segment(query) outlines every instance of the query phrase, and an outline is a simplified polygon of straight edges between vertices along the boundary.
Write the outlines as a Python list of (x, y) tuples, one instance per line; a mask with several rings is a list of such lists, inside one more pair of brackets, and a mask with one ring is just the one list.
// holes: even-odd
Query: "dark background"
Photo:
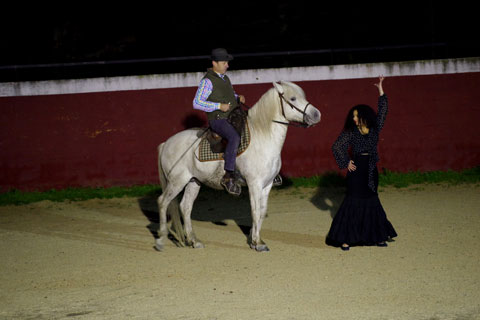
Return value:
[(452, 1), (447, 3), (436, 1), (340, 1), (300, 1), (187, 2), (182, 1), (160, 2), (149, 4), (134, 2), (111, 4), (109, 8), (100, 2), (82, 2), (59, 5), (37, 4), (6, 5), (0, 23), (2, 37), (0, 51), (0, 81), (19, 81), (151, 74), (204, 71), (209, 65), (208, 56), (212, 48), (224, 47), (235, 56), (230, 70), (243, 69), (325, 65), (452, 58), (480, 56), (479, 26), (478, 11), (468, 1)]

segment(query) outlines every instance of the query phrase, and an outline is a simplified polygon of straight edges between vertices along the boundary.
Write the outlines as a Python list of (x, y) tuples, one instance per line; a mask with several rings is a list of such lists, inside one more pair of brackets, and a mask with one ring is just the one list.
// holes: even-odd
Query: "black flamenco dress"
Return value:
[(340, 168), (346, 168), (350, 160), (348, 150), (351, 149), (356, 170), (347, 174), (347, 188), (346, 195), (334, 218), (326, 240), (327, 245), (339, 246), (345, 243), (351, 246), (360, 245), (372, 245), (381, 243), (397, 236), (396, 231), (388, 220), (379, 199), (377, 191), (378, 185), (378, 174), (377, 163), (379, 159), (377, 149), (379, 133), (383, 127), (388, 108), (388, 104), (386, 95), (379, 96), (376, 128), (370, 129), (368, 134), (362, 135), (358, 129), (351, 131), (343, 131), (332, 147), (335, 159)]

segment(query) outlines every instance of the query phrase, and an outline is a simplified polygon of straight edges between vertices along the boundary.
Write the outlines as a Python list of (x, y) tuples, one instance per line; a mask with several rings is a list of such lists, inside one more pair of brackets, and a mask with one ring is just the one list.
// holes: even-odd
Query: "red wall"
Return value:
[[(191, 109), (196, 87), (184, 88), (38, 96), (0, 97), (0, 149), (0, 190), (4, 191), (13, 188), (24, 190), (40, 190), (80, 186), (106, 186), (157, 183), (156, 146), (173, 134), (188, 127), (206, 125), (204, 113)], [(389, 111), (379, 147), (381, 161), (378, 167), (396, 171), (464, 169), (480, 165), (480, 144), (477, 124), (480, 119), (480, 73), (464, 73), (460, 74), (391, 77), (385, 80), (384, 87), (389, 99)], [(366, 103), (376, 107), (377, 89), (373, 85), (377, 79), (353, 79), (297, 82), (304, 90), (310, 102), (322, 112), (322, 120), (317, 126), (307, 129), (290, 127), (282, 155), (282, 173), (287, 176), (310, 176), (337, 169), (330, 148), (342, 128), (348, 110), (355, 104)], [(236, 92), (246, 96), (248, 105), (253, 105), (272, 84), (235, 85)]]

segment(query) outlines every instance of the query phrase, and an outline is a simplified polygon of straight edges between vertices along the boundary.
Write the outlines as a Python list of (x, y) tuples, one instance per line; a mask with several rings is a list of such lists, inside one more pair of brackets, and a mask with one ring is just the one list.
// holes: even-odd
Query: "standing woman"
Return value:
[[(369, 105), (356, 105), (348, 113), (343, 130), (333, 145), (332, 150), (339, 168), (343, 169), (347, 168), (347, 189), (345, 198), (333, 220), (326, 240), (327, 244), (338, 246), (343, 250), (349, 250), (350, 246), (357, 245), (376, 245), (382, 247), (387, 247), (386, 241), (392, 241), (397, 235), (392, 225), (388, 220), (378, 197), (378, 173), (377, 164), (379, 160), (377, 148), (380, 132), (383, 127), (388, 109), (387, 97), (384, 93), (382, 85), (385, 77), (381, 76), (375, 86), (379, 89), (378, 114)], [(350, 158), (349, 149), (352, 156)]]

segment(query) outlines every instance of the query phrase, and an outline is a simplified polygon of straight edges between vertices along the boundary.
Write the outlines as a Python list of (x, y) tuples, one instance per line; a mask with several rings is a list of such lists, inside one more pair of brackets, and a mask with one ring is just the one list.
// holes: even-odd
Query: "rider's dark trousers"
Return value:
[(227, 171), (235, 171), (235, 164), (236, 156), (240, 140), (240, 137), (237, 132), (229, 122), (225, 119), (220, 119), (218, 120), (210, 120), (209, 123), (210, 127), (218, 134), (227, 140), (227, 144), (224, 156), (225, 163), (224, 168)]

